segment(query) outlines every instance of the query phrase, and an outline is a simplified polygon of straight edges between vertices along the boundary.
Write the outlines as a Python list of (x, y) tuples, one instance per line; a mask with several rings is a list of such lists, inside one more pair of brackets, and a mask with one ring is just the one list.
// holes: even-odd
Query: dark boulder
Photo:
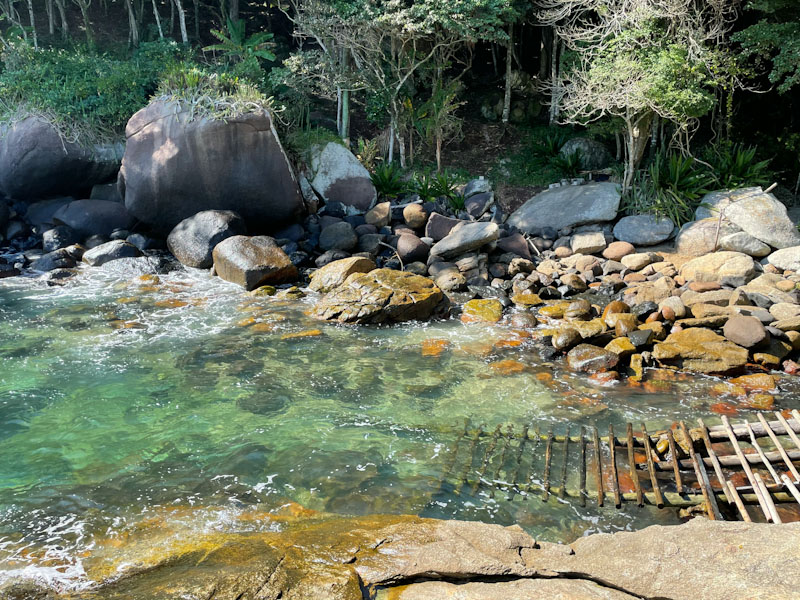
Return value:
[(123, 240), (114, 240), (99, 245), (85, 252), (82, 259), (83, 261), (91, 266), (100, 266), (108, 262), (125, 258), (132, 258), (141, 256), (141, 251), (131, 244)]
[(186, 266), (197, 268), (210, 268), (213, 263), (212, 251), (217, 244), (226, 239), (235, 235), (242, 235), (246, 233), (245, 223), (239, 215), (232, 211), (223, 211), (211, 210), (201, 212), (180, 222), (172, 231), (167, 238), (167, 245), (170, 251), (180, 262)]
[(77, 243), (81, 241), (80, 237), (71, 227), (64, 225), (60, 225), (46, 231), (42, 235), (42, 245), (44, 253), (49, 253), (54, 251)]
[(52, 217), (53, 221), (57, 224), (67, 225), (82, 237), (88, 237), (94, 235), (110, 236), (113, 231), (120, 229), (129, 229), (135, 222), (121, 203), (104, 200), (76, 200), (60, 208)]
[(48, 272), (56, 269), (71, 268), (76, 267), (76, 261), (66, 248), (62, 248), (42, 255), (39, 259), (32, 263), (31, 268), (36, 271)]

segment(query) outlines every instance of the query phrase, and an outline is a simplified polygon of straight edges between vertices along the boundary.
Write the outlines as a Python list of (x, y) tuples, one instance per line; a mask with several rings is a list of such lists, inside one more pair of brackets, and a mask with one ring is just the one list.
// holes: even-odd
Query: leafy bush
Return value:
[(297, 157), (303, 157), (311, 147), (318, 144), (323, 145), (332, 142), (343, 144), (342, 140), (334, 133), (327, 129), (320, 127), (312, 127), (314, 128), (296, 129), (289, 129), (283, 136), (283, 141), (287, 151)]
[(379, 196), (383, 198), (394, 198), (406, 192), (408, 188), (407, 184), (402, 178), (402, 173), (395, 163), (379, 163), (371, 175), (371, 179)]
[(582, 154), (579, 148), (575, 150), (575, 151), (567, 155), (563, 155), (559, 154), (551, 159), (552, 165), (562, 173), (566, 177), (575, 177), (580, 173), (581, 169)]
[(759, 161), (755, 159), (757, 149), (753, 147), (748, 147), (742, 144), (720, 144), (710, 148), (704, 155), (704, 159), (712, 167), (712, 175), (718, 187), (726, 189), (734, 189), (751, 186), (763, 186), (769, 183), (769, 160)]

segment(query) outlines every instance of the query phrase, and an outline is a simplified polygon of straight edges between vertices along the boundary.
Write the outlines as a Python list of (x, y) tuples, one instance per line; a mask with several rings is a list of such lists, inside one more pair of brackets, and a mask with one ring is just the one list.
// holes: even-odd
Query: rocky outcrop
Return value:
[(754, 261), (751, 257), (742, 253), (723, 251), (699, 257), (688, 262), (681, 268), (681, 275), (688, 281), (712, 283), (718, 283), (722, 285), (743, 286), (756, 277), (757, 273)]
[(274, 128), (271, 116), (264, 111), (221, 120), (194, 118), (189, 107), (171, 102), (157, 101), (136, 113), (129, 121), (126, 130), (127, 143), (120, 173), (120, 184), (128, 211), (137, 218), (166, 234), (180, 222), (200, 211), (211, 210), (231, 210), (242, 216), (250, 232), (266, 232), (298, 219), (304, 211), (302, 196), (290, 163)]
[(65, 140), (54, 126), (44, 118), (32, 116), (0, 128), (0, 195), (20, 200), (33, 201), (60, 195), (75, 195), (88, 194), (94, 184), (101, 183), (114, 177), (118, 171), (123, 150), (122, 144), (99, 145), (87, 147)]
[(545, 191), (530, 199), (509, 217), (508, 223), (526, 233), (531, 233), (542, 228), (549, 227), (556, 230), (586, 224), (607, 222), (616, 219), (621, 197), (617, 184), (604, 182), (605, 183), (591, 183), (579, 186), (564, 186)]
[(675, 248), (679, 254), (687, 256), (701, 256), (716, 251), (719, 247), (719, 240), (729, 235), (741, 232), (741, 228), (725, 221), (720, 222), (718, 218), (709, 218), (701, 220), (693, 221), (686, 224), (681, 228), (675, 240)]
[(354, 209), (359, 212), (364, 212), (372, 208), (377, 199), (377, 194), (368, 172), (353, 154), (340, 143), (330, 142), (324, 145), (316, 145), (309, 150), (308, 164), (310, 173), (308, 178), (313, 189), (326, 203), (337, 202)]
[(366, 274), (352, 276), (342, 285), (334, 289), (317, 304), (312, 313), (315, 318), (350, 323), (374, 324), (388, 322), (399, 322), (428, 319), (433, 315), (444, 301), (444, 293), (429, 279), (415, 274), (387, 269), (377, 269)]
[(275, 285), (295, 281), (298, 277), (298, 270), (283, 250), (275, 242), (273, 238), (266, 236), (249, 237), (237, 235), (225, 239), (216, 245), (212, 253), (214, 269), (217, 275), (224, 280), (240, 285), (249, 291), (264, 285)]
[(242, 218), (236, 213), (232, 211), (221, 211), (214, 210), (200, 212), (182, 221), (172, 230), (167, 238), (167, 245), (170, 251), (183, 265), (196, 268), (210, 268), (213, 263), (212, 250), (222, 241), (235, 235), (242, 235), (246, 233), (246, 227)]
[(599, 170), (607, 168), (611, 163), (613, 159), (609, 151), (604, 144), (590, 138), (582, 137), (576, 137), (566, 142), (562, 147), (560, 151), (560, 155), (565, 157), (570, 156), (577, 151), (580, 152), (580, 165), (583, 170)]

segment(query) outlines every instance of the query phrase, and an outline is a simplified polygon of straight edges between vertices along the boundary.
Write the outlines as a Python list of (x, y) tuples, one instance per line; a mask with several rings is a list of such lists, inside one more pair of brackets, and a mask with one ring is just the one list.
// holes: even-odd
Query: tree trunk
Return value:
[(351, 143), (350, 136), (350, 90), (344, 89), (342, 93), (341, 130), (341, 136), (346, 146), (349, 148)]
[(543, 81), (547, 80), (549, 71), (551, 67), (550, 62), (551, 64), (552, 38), (555, 32), (551, 26), (547, 28), (541, 28), (539, 63), (539, 79)]
[(436, 155), (437, 169), (437, 173), (441, 173), (442, 159), (441, 161), (442, 145), (442, 138), (441, 134), (436, 134)]
[(195, 40), (200, 40), (200, 21), (199, 0), (193, 0), (194, 18), (194, 32)]
[(513, 48), (514, 42), (513, 38), (514, 30), (513, 24), (509, 24), (509, 37), (506, 55), (505, 84), (505, 88), (504, 101), (502, 115), (502, 122), (504, 125), (508, 124), (510, 116), (512, 91), (511, 81), (512, 77), (513, 55)]
[(240, 18), (239, 7), (239, 0), (229, 0), (230, 6), (229, 12), (230, 20), (234, 23), (238, 22)]
[(61, 22), (61, 26), (62, 39), (66, 40), (68, 38), (69, 30), (68, 23), (65, 11), (64, 0), (54, 0), (57, 9), (59, 13), (59, 17)]
[(654, 116), (651, 112), (637, 117), (630, 115), (625, 119), (627, 131), (627, 157), (626, 170), (623, 182), (623, 193), (627, 193), (631, 188), (634, 175), (646, 151), (650, 128)]
[(172, 36), (174, 31), (175, 4), (174, 1), (170, 1), (170, 12), (169, 31), (169, 35)]
[(129, 39), (134, 47), (138, 47), (139, 43), (139, 32), (133, 5), (132, 0), (126, 0), (126, 6), (128, 14), (129, 28)]
[(152, 0), (152, 6), (154, 15), (156, 22), (160, 40), (163, 40), (164, 36), (160, 18), (160, 15), (157, 7), (156, 0)]
[(91, 50), (94, 46), (94, 44), (90, 19), (88, 12), (89, 5), (84, 1), (80, 0), (78, 3), (81, 13), (84, 26), (87, 44)]
[(188, 36), (186, 26), (185, 13), (183, 9), (182, 2), (181, 0), (174, 0), (176, 6), (180, 28), (181, 36), (181, 40), (183, 44), (188, 44)]
[(388, 156), (387, 161), (390, 165), (393, 161), (394, 156), (395, 128), (393, 121), (389, 129), (389, 141)]
[(35, 19), (32, 0), (27, 0), (27, 4), (29, 15), (30, 25), (32, 32), (34, 48), (38, 49), (38, 37), (36, 28)]
[(46, 8), (48, 20), (48, 30), (49, 36), (53, 37), (55, 33), (55, 16), (54, 9), (53, 0), (46, 0)]
[(559, 39), (554, 31), (551, 55), (551, 96), (550, 117), (549, 122), (551, 126), (556, 125), (560, 112), (559, 108), (560, 100), (560, 87), (558, 63), (559, 45)]

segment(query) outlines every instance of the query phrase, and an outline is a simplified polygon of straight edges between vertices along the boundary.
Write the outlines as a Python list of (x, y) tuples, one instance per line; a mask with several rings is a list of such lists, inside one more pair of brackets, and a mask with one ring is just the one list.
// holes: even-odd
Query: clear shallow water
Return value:
[[(541, 359), (530, 340), (503, 326), (464, 325), (457, 321), (387, 327), (345, 327), (315, 322), (303, 314), (315, 301), (255, 298), (202, 272), (178, 271), (154, 281), (125, 280), (95, 268), (63, 288), (49, 288), (33, 280), (0, 280), (0, 580), (25, 572), (73, 587), (86, 585), (81, 560), (99, 539), (133, 527), (158, 512), (193, 506), (191, 528), (236, 530), (260, 525), (241, 517), (251, 511), (270, 511), (292, 502), (312, 510), (346, 514), (393, 513), (520, 524), (540, 539), (569, 541), (586, 533), (677, 522), (673, 512), (633, 508), (624, 511), (522, 497), (457, 486), (451, 478), (442, 483), (465, 419), (490, 431), (498, 424), (554, 426), (561, 433), (568, 422), (598, 426), (605, 433), (609, 423), (645, 422), (651, 431), (668, 426), (675, 418), (715, 420), (710, 389), (718, 381), (708, 378), (656, 382), (644, 387), (596, 385)], [(797, 408), (799, 386), (786, 378), (776, 399), (777, 408)], [(508, 480), (512, 469), (490, 466), (487, 477)], [(285, 336), (317, 329), (318, 336), (289, 338)]]

